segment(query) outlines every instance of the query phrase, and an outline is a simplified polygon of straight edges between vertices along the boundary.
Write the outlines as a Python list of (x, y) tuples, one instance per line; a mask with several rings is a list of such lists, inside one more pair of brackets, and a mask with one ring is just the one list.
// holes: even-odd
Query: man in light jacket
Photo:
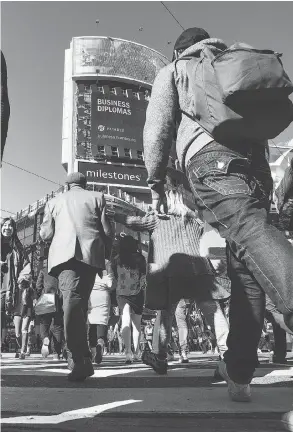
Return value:
[(205, 131), (195, 119), (194, 106), (195, 95), (192, 90), (192, 79), (187, 72), (188, 57), (198, 57), (206, 46), (216, 55), (227, 48), (226, 44), (218, 39), (212, 39), (205, 30), (198, 28), (191, 28), (184, 31), (175, 43), (173, 62), (161, 69), (154, 82), (150, 101), (147, 110), (144, 131), (144, 149), (145, 163), (148, 173), (148, 183), (152, 190), (153, 209), (159, 212), (166, 209), (164, 186), (168, 161), (173, 138), (177, 131), (176, 150), (179, 164), (187, 176), (194, 195), (197, 207), (203, 219), (219, 232), (227, 241), (228, 265), (228, 274), (231, 280), (231, 296), (230, 331), (224, 361), (220, 363), (221, 374), (228, 383), (228, 391), (232, 400), (242, 402), (250, 401), (251, 397), (249, 384), (258, 363), (257, 349), (262, 330), (265, 310), (265, 292), (283, 314), (287, 326), (293, 330), (293, 292), (292, 288), (293, 274), (293, 249), (282, 233), (268, 223), (269, 198), (272, 188), (272, 181), (270, 169), (266, 156), (267, 142), (236, 142), (231, 145), (224, 143), (219, 144)]
[(48, 261), (48, 272), (58, 277), (59, 285), (63, 298), (64, 326), (66, 343), (69, 352), (68, 365), (72, 372), (68, 375), (68, 379), (74, 381), (81, 381), (94, 373), (87, 341), (86, 317), (89, 298), (92, 290), (97, 272), (102, 277), (102, 272), (105, 268), (105, 249), (110, 247), (112, 233), (110, 224), (106, 216), (106, 204), (104, 196), (100, 193), (85, 190), (86, 186), (86, 179), (83, 174), (76, 172), (68, 175), (67, 180), (69, 191), (54, 198), (47, 203), (41, 228), (40, 235), (44, 241), (51, 240)]

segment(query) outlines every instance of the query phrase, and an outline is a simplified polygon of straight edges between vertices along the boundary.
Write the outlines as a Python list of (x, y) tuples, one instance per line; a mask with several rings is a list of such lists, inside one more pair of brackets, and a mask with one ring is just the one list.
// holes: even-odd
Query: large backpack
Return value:
[(185, 113), (201, 125), (203, 129), (219, 143), (227, 144), (237, 141), (256, 142), (274, 138), (287, 128), (293, 120), (293, 105), (289, 97), (293, 90), (293, 85), (288, 76), (285, 72), (279, 54), (269, 50), (257, 50), (245, 44), (239, 43), (215, 55), (210, 47), (205, 46), (198, 57), (182, 57), (178, 60), (187, 59), (187, 72), (194, 96), (192, 113)]

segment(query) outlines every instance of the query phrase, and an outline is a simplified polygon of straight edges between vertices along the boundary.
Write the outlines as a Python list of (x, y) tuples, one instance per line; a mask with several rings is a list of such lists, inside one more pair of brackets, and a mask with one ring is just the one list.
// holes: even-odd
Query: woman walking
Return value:
[(89, 336), (89, 344), (92, 355), (92, 361), (99, 365), (102, 361), (105, 345), (107, 342), (108, 324), (110, 315), (111, 301), (111, 292), (114, 287), (114, 277), (109, 260), (106, 260), (106, 268), (103, 272), (102, 278), (97, 274), (92, 292), (90, 298), (88, 308)]
[(31, 285), (31, 266), (25, 251), (17, 236), (16, 229), (16, 222), (11, 218), (5, 218), (1, 224), (1, 335), (3, 331), (7, 326), (6, 319), (7, 315), (12, 315), (14, 320), (16, 343), (16, 358), (24, 359), (27, 346), (28, 332), (29, 324), (33, 314), (33, 291)]
[(40, 325), (40, 330), (42, 341), (41, 353), (43, 358), (48, 357), (49, 353), (50, 337), (52, 334), (53, 346), (53, 360), (60, 360), (64, 338), (63, 322), (62, 301), (62, 296), (59, 287), (58, 279), (48, 273), (48, 268), (43, 268), (39, 273), (36, 286), (37, 299), (43, 294), (54, 294), (55, 300), (55, 311), (39, 315)]
[[(144, 293), (146, 269), (145, 257), (137, 250), (137, 242), (132, 236), (126, 235), (120, 237), (118, 241), (118, 254), (112, 259), (112, 267), (114, 275), (117, 281), (116, 295), (122, 322), (121, 327), (121, 332), (125, 347), (125, 363), (130, 364), (135, 360), (139, 360), (139, 341), (140, 337), (141, 323), (144, 301)], [(134, 356), (131, 349), (131, 325), (132, 327), (132, 332), (134, 351)]]
[[(229, 297), (229, 294), (216, 277), (215, 272), (208, 259), (201, 257), (199, 251), (199, 244), (202, 231), (202, 222), (197, 219), (195, 213), (185, 206), (181, 194), (177, 191), (166, 191), (166, 198), (168, 210), (168, 215), (158, 215), (152, 212), (143, 217), (134, 217), (115, 214), (114, 219), (137, 231), (148, 231), (150, 235), (146, 298), (146, 307), (158, 311), (154, 328), (153, 347), (153, 352), (144, 352), (143, 361), (152, 367), (158, 373), (163, 374), (167, 373), (167, 353), (171, 335), (172, 321), (178, 302), (183, 298), (191, 298), (195, 300), (205, 316), (206, 320), (215, 333), (221, 353), (226, 349), (226, 340), (229, 330), (227, 321), (219, 305), (218, 299)], [(227, 280), (220, 281), (227, 284)]]

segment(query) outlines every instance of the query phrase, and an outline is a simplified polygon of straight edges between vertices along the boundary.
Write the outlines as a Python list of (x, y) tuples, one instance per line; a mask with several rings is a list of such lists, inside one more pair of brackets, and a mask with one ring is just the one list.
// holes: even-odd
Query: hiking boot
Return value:
[(49, 346), (50, 342), (48, 337), (45, 337), (43, 341), (43, 344), (41, 350), (41, 354), (43, 358), (47, 358), (49, 354)]
[(142, 362), (147, 365), (152, 367), (155, 372), (160, 375), (166, 375), (167, 373), (167, 368), (168, 366), (167, 359), (160, 359), (157, 354), (153, 353), (154, 352), (145, 351), (142, 355)]
[(284, 414), (282, 418), (282, 423), (283, 421), (284, 426), (288, 431), (293, 432), (293, 411), (291, 411), (289, 412)]
[(94, 370), (90, 358), (87, 357), (82, 360), (78, 362), (74, 362), (74, 365), (71, 373), (67, 377), (69, 381), (78, 382), (84, 381), (87, 377), (94, 375)]
[(231, 400), (237, 402), (250, 402), (251, 400), (251, 396), (250, 385), (248, 384), (239, 384), (233, 381), (229, 376), (227, 372), (226, 364), (223, 360), (219, 364), (219, 372), (223, 379), (227, 382), (228, 386), (228, 392)]

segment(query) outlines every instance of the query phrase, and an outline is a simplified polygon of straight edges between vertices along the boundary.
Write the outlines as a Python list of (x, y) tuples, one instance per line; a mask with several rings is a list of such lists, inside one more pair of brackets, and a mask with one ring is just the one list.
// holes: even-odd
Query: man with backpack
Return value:
[(166, 171), (173, 138), (176, 132), (176, 152), (181, 167), (187, 176), (202, 218), (227, 240), (228, 275), (231, 281), (230, 331), (227, 343), (228, 349), (219, 368), (221, 374), (228, 384), (228, 391), (232, 400), (242, 402), (251, 401), (249, 385), (258, 362), (257, 349), (263, 325), (265, 309), (265, 292), (284, 315), (288, 327), (293, 329), (293, 248), (281, 232), (267, 222), (272, 184), (270, 169), (266, 156), (267, 140), (276, 136), (289, 125), (293, 118), (292, 104), (287, 96), (293, 91), (293, 86), (283, 69), (278, 56), (270, 51), (255, 50), (243, 44), (228, 48), (222, 40), (210, 38), (205, 29), (193, 28), (184, 31), (175, 43), (173, 61), (160, 71), (153, 84), (152, 95), (148, 106), (144, 131), (144, 152), (149, 184), (152, 190), (153, 208), (159, 212), (165, 212), (164, 187)]

